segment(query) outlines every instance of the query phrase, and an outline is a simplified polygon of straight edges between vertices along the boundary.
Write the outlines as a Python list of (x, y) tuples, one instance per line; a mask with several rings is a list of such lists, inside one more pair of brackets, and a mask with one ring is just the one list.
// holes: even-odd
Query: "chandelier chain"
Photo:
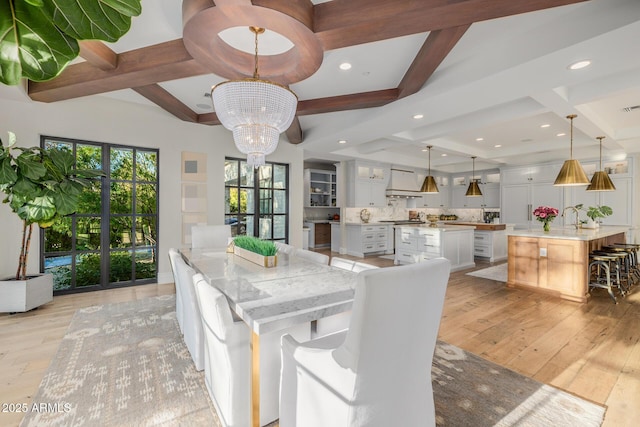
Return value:
[(259, 80), (258, 63), (258, 57), (259, 59), (258, 52), (258, 36), (259, 32), (255, 30), (255, 61), (254, 78)]

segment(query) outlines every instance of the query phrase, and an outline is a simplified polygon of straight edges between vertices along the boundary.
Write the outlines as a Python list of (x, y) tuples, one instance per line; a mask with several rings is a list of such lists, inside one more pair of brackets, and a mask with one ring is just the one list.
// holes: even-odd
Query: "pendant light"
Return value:
[(261, 79), (258, 70), (258, 35), (264, 33), (265, 29), (260, 27), (248, 27), (255, 37), (255, 66), (253, 78), (225, 81), (214, 86), (211, 91), (211, 96), (216, 114), (222, 125), (227, 129), (232, 131), (235, 144), (239, 151), (247, 155), (247, 164), (256, 167), (260, 166), (265, 164), (265, 156), (274, 152), (278, 145), (280, 134), (288, 129), (295, 117), (297, 106), (297, 96), (288, 88), (276, 83)]
[(591, 184), (587, 187), (586, 191), (615, 191), (616, 189), (608, 174), (603, 170), (602, 165), (602, 140), (606, 137), (602, 136), (596, 137), (599, 141), (600, 147), (600, 151), (599, 170), (595, 172), (591, 180)]
[(472, 156), (473, 164), (473, 170), (472, 174), (471, 181), (467, 190), (465, 196), (470, 197), (477, 197), (482, 196), (482, 193), (479, 187), (478, 183), (478, 179), (475, 179), (475, 162), (476, 156)]
[(436, 182), (434, 178), (431, 174), (430, 162), (431, 156), (430, 154), (432, 146), (430, 144), (428, 147), (427, 145), (429, 158), (428, 167), (428, 174), (425, 178), (421, 187), (420, 192), (425, 193), (439, 193), (439, 190), (437, 186)]
[(565, 161), (554, 183), (554, 186), (571, 186), (586, 185), (590, 183), (579, 161), (572, 158), (573, 132), (573, 119), (578, 116), (574, 114), (566, 116), (571, 122), (571, 135), (570, 139), (571, 143), (570, 148), (570, 159)]

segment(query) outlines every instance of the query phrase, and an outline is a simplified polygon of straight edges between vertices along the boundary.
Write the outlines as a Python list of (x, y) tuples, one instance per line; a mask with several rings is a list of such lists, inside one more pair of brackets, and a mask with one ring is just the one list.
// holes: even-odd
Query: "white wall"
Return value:
[[(44, 135), (159, 149), (160, 192), (159, 257), (158, 282), (172, 281), (167, 255), (168, 249), (172, 247), (181, 247), (181, 151), (207, 153), (208, 190), (208, 221), (212, 224), (222, 224), (224, 212), (224, 156), (243, 157), (233, 143), (231, 132), (220, 126), (209, 126), (184, 122), (157, 107), (145, 106), (104, 97), (88, 97), (50, 104), (29, 101), (0, 101), (0, 138), (7, 143), (7, 131), (15, 132), (20, 146), (35, 146), (40, 144), (40, 135)], [(282, 140), (277, 150), (268, 156), (267, 160), (290, 164), (290, 244), (302, 247), (303, 205), (303, 150)], [(18, 258), (18, 248), (21, 236), (21, 222), (10, 210), (6, 204), (1, 204), (0, 209), (0, 277), (10, 276), (16, 272)], [(32, 242), (28, 268), (28, 272), (38, 272), (39, 242), (36, 234)]]

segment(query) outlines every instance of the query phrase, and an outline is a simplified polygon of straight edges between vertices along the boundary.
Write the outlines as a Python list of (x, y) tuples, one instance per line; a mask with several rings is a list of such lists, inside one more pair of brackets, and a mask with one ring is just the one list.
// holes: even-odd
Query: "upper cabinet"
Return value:
[[(456, 208), (500, 208), (500, 172), (497, 170), (477, 171), (473, 177), (469, 173), (452, 175), (451, 179), (452, 183), (451, 198), (451, 207)], [(482, 196), (478, 197), (467, 197), (465, 194), (472, 179), (478, 180)]]
[[(416, 207), (441, 208), (446, 208), (450, 206), (450, 178), (448, 174), (444, 174), (432, 173), (438, 187), (439, 192), (431, 194), (424, 194), (416, 201)], [(419, 176), (419, 185), (424, 180), (424, 176)]]
[(346, 171), (347, 177), (347, 193), (346, 195), (348, 207), (383, 207), (387, 204), (385, 192), (390, 178), (390, 164), (355, 160), (348, 162)]
[(305, 207), (337, 207), (337, 187), (336, 172), (332, 171), (315, 169), (304, 169)]

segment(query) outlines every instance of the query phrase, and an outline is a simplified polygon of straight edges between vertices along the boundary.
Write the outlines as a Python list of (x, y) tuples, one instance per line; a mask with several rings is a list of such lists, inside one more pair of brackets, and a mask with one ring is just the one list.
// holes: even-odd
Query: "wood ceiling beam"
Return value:
[(290, 127), (286, 131), (285, 133), (290, 144), (300, 144), (303, 140), (303, 132), (300, 123), (299, 119), (296, 115)]
[(88, 40), (79, 42), (80, 48), (80, 57), (81, 57), (94, 66), (104, 71), (108, 71), (116, 69), (118, 65), (118, 54), (112, 50), (102, 42), (94, 40)]
[(131, 89), (180, 119), (185, 121), (197, 123), (198, 121), (198, 114), (184, 104), (170, 93), (160, 86), (156, 84), (149, 85), (131, 88)]
[(95, 67), (91, 63), (87, 62), (71, 65), (56, 78), (46, 82), (29, 82), (28, 92), (31, 99), (43, 102), (51, 102), (142, 86), (159, 82), (191, 77), (209, 73), (206, 69), (196, 62), (187, 52), (181, 39), (130, 51), (118, 55), (118, 67), (110, 71), (105, 71)]
[(405, 74), (398, 87), (399, 92), (398, 97), (402, 98), (418, 92), (435, 71), (452, 49), (462, 37), (470, 25), (463, 26), (433, 31), (429, 33), (429, 35), (409, 68)]
[(339, 111), (376, 107), (385, 105), (398, 99), (398, 88), (389, 89), (346, 95), (330, 97), (299, 101), (298, 104), (297, 115), (300, 116)]
[(217, 113), (211, 112), (213, 113), (207, 113), (199, 114), (198, 117), (198, 123), (202, 124), (211, 125), (220, 125), (221, 123), (216, 114)]
[(319, 4), (314, 7), (314, 31), (319, 38), (325, 51), (419, 33), (467, 25), (477, 22), (550, 8), (583, 2), (589, 0), (530, 0), (524, 1), (502, 0), (461, 0), (453, 2), (446, 0), (399, 0), (395, 1), (383, 0), (333, 0), (334, 1)]

